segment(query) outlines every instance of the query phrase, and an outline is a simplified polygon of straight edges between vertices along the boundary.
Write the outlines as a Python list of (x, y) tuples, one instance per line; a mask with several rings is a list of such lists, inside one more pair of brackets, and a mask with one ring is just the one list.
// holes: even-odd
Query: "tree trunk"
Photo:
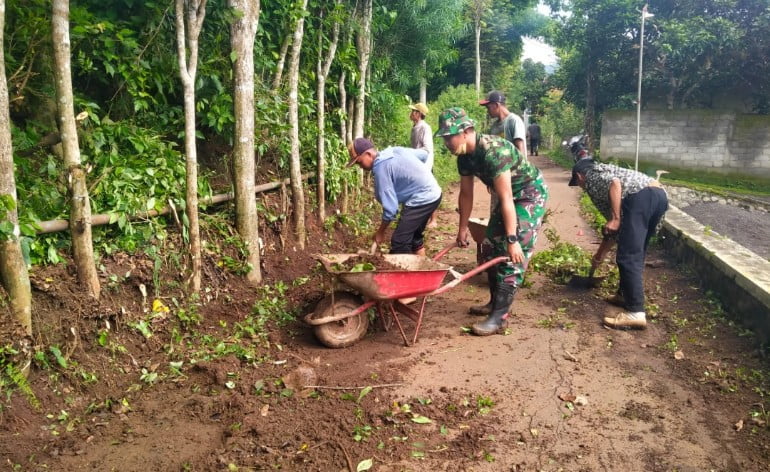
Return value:
[(93, 252), (90, 203), (86, 181), (86, 173), (81, 164), (73, 101), (70, 60), (69, 15), (69, 0), (52, 0), (52, 32), (54, 56), (54, 78), (55, 76), (59, 127), (63, 148), (64, 161), (71, 200), (70, 228), (73, 247), (73, 255), (79, 281), (91, 296), (98, 298), (100, 294), (100, 284), (96, 270)]
[(597, 73), (597, 66), (595, 58), (591, 55), (589, 55), (588, 65), (586, 75), (586, 106), (584, 118), (584, 126), (585, 132), (588, 136), (588, 147), (591, 154), (595, 153), (595, 133), (596, 127), (595, 118), (597, 97), (596, 96), (596, 89), (598, 80)]
[(370, 58), (371, 44), (372, 0), (362, 0), (362, 5), (359, 14), (359, 30), (356, 39), (359, 63), (358, 71), (359, 73), (359, 87), (353, 127), (353, 137), (355, 138), (364, 136), (365, 110), (365, 103), (366, 81), (368, 66)]
[[(9, 99), (5, 69), (4, 55), (0, 55), (0, 198), (6, 199), (10, 197), (14, 206), (3, 212), (0, 204), (0, 222), (5, 218), (13, 224), (13, 235), (0, 235), (0, 282), (10, 298), (10, 306), (12, 315), (17, 323), (21, 326), (26, 336), (32, 336), (31, 307), (31, 290), (26, 263), (24, 261), (19, 239), (20, 234), (17, 213), (17, 195), (15, 182), (9, 110)], [(5, 0), (0, 0), (0, 51), (4, 51), (4, 36)]]
[(188, 218), (191, 266), (191, 273), (189, 283), (189, 287), (193, 293), (199, 293), (201, 286), (201, 255), (200, 232), (198, 217), (198, 204), (197, 181), (198, 172), (195, 119), (195, 91), (194, 87), (196, 78), (198, 57), (198, 39), (205, 16), (206, 0), (175, 0), (176, 11), (177, 49), (179, 70), (184, 92), (185, 136), (186, 170), (186, 213)]
[(427, 104), (427, 62), (424, 58), (422, 64), (422, 74), (420, 82), (419, 98), (419, 102)]
[(228, 5), (239, 13), (231, 25), (231, 48), (236, 56), (234, 64), (234, 108), (235, 120), (233, 156), (236, 227), (248, 251), (248, 262), (252, 270), (247, 274), (247, 278), (254, 286), (262, 282), (260, 262), (260, 253), (255, 191), (254, 114), (254, 41), (258, 25), (260, 5), (259, 0), (228, 0)]
[(353, 142), (353, 132), (355, 118), (356, 108), (356, 101), (355, 97), (349, 97), (347, 107), (347, 133), (346, 142)]
[(347, 109), (346, 79), (346, 72), (343, 70), (340, 75), (339, 84), (340, 116), (340, 137), (342, 141), (346, 143), (350, 140), (348, 138), (347, 125), (348, 120)]
[(304, 16), (307, 6), (308, 0), (302, 0), (294, 34), (290, 61), (289, 82), (290, 87), (289, 98), (289, 118), (291, 129), (291, 146), (290, 169), (295, 237), (300, 250), (304, 250), (306, 242), (305, 211), (304, 193), (301, 176), (301, 162), (299, 133), (298, 100), (298, 91), (300, 56), (304, 33)]
[[(323, 53), (323, 29), (319, 26), (319, 49), (316, 67), (317, 85), (317, 124), (318, 128), (317, 143), (317, 186), (318, 220), (319, 225), (322, 225), (326, 217), (325, 202), (326, 204), (325, 185), (325, 91), (326, 80), (329, 74), (330, 69), (335, 56), (339, 37), (339, 23), (334, 21), (332, 36), (327, 54), (325, 60)], [(334, 3), (339, 4), (342, 0), (338, 0)]]
[(285, 61), (288, 51), (288, 49), (291, 44), (292, 35), (287, 33), (281, 45), (279, 60), (276, 67), (276, 70), (271, 89), (276, 92), (280, 88), (282, 77)]
[(480, 51), (481, 20), (481, 16), (477, 16), (474, 23), (475, 39), (475, 84), (477, 99), (479, 99), (481, 95), (481, 74)]

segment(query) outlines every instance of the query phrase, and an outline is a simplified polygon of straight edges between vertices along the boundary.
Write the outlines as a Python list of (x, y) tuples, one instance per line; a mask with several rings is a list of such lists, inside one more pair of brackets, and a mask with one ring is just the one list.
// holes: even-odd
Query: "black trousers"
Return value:
[(432, 213), (438, 208), (441, 202), (441, 196), (434, 202), (419, 206), (414, 207), (403, 205), (399, 222), (391, 238), (391, 254), (411, 254), (424, 247), (424, 231)]
[(538, 155), (538, 151), (540, 140), (540, 138), (530, 138), (530, 154), (534, 155)]
[(668, 201), (665, 191), (658, 187), (648, 187), (636, 193), (623, 198), (621, 206), (621, 224), (617, 242), (618, 244), (616, 261), (619, 268), (620, 278), (620, 285), (619, 290), (625, 300), (626, 308), (629, 312), (644, 312), (643, 270), (646, 253), (649, 241), (654, 234), (657, 226), (668, 207)]

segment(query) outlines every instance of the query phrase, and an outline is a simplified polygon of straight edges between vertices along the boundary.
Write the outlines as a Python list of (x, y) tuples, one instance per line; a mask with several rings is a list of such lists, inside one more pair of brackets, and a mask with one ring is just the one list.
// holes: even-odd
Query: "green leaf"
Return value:
[(369, 470), (372, 468), (373, 464), (373, 460), (374, 459), (371, 458), (360, 461), (356, 468), (356, 472), (360, 472)]
[(154, 197), (152, 197), (147, 201), (146, 205), (146, 209), (149, 210), (154, 209), (155, 207), (156, 201)]
[(372, 391), (372, 387), (370, 386), (366, 386), (368, 387), (363, 388), (360, 393), (356, 402), (359, 403), (362, 399), (364, 397)]
[(432, 420), (424, 416), (418, 414), (414, 414), (411, 420), (416, 423), (421, 424), (425, 424), (432, 423)]
[(349, 271), (352, 272), (356, 272), (373, 271), (377, 268), (371, 263), (368, 262), (364, 263), (357, 264)]
[(61, 367), (66, 369), (68, 365), (67, 359), (63, 356), (58, 346), (51, 346), (49, 349), (50, 351), (54, 356), (57, 362)]

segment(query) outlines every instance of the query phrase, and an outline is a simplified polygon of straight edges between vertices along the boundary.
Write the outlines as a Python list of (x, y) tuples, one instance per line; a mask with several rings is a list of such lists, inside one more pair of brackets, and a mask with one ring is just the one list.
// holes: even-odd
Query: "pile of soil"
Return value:
[(392, 263), (385, 258), (383, 253), (377, 252), (373, 254), (360, 254), (351, 257), (334, 266), (336, 272), (349, 272), (360, 268), (364, 271), (391, 270), (403, 270), (403, 268), (397, 265)]

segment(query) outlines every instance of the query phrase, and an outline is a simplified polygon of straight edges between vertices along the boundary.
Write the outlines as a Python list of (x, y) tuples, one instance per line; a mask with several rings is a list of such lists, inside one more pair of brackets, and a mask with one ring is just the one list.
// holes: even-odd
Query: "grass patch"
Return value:
[[(653, 177), (657, 169), (664, 169), (670, 172), (661, 177), (661, 182), (688, 187), (694, 190), (705, 191), (721, 195), (725, 195), (730, 193), (751, 196), (760, 196), (765, 197), (770, 196), (770, 179), (748, 175), (737, 174), (733, 173), (727, 174), (701, 171), (693, 169), (678, 168), (667, 164), (660, 164), (642, 163), (639, 170)], [(632, 164), (613, 160), (612, 164), (632, 168)]]
[[(690, 188), (694, 190), (710, 192), (716, 194), (726, 196), (730, 194), (739, 194), (749, 196), (770, 197), (770, 179), (750, 175), (734, 174), (725, 174), (680, 168), (665, 164), (640, 163), (640, 171), (654, 177), (656, 170), (664, 169), (670, 172), (661, 177), (661, 182)], [(568, 150), (562, 147), (550, 150), (547, 154), (550, 159), (559, 165), (570, 170), (574, 163)], [(608, 163), (627, 168), (633, 168), (633, 163), (629, 163), (615, 159), (608, 159), (600, 162)], [(595, 157), (596, 161), (601, 161)]]

